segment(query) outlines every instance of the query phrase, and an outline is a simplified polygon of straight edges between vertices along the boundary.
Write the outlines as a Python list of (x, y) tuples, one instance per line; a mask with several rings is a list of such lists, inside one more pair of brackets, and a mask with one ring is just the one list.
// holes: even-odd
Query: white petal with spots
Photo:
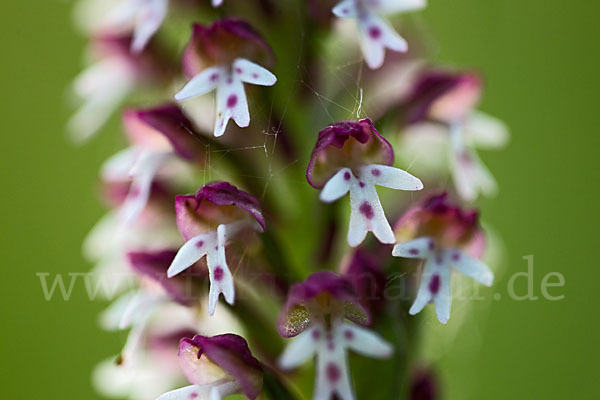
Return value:
[(325, 185), (320, 194), (320, 199), (325, 202), (332, 202), (342, 197), (349, 191), (350, 193), (351, 212), (349, 228), (347, 239), (349, 244), (354, 247), (359, 245), (366, 236), (367, 232), (371, 231), (382, 244), (395, 244), (395, 238), (390, 225), (386, 218), (374, 184), (386, 186), (394, 189), (407, 190), (418, 190), (422, 188), (422, 184), (419, 179), (402, 170), (384, 165), (366, 165), (358, 169), (359, 177), (355, 176), (349, 168), (344, 168), (337, 172)]
[(238, 58), (229, 66), (219, 66), (206, 69), (193, 78), (174, 96), (176, 100), (181, 101), (204, 94), (216, 89), (216, 108), (217, 114), (214, 127), (214, 135), (218, 137), (223, 135), (230, 119), (234, 120), (239, 127), (247, 127), (250, 122), (250, 118), (247, 99), (244, 87), (244, 82), (263, 86), (273, 86), (278, 79), (269, 71), (261, 66), (243, 58)]
[(340, 330), (341, 334), (339, 340), (343, 341), (347, 347), (362, 355), (374, 358), (387, 358), (391, 356), (394, 350), (392, 346), (377, 334), (365, 328), (355, 325), (347, 323), (344, 323)]
[(166, 393), (160, 396), (157, 400), (188, 400), (192, 399), (201, 400), (209, 400), (209, 394), (212, 388), (212, 386), (205, 385), (201, 386), (197, 385), (192, 385), (186, 387), (180, 388)]
[(223, 135), (229, 120), (233, 119), (238, 126), (243, 127), (247, 127), (250, 122), (250, 117), (248, 108), (248, 104), (244, 88), (243, 82), (239, 79), (230, 75), (228, 78), (220, 81), (217, 87), (217, 116), (214, 131), (214, 135), (218, 137)]
[(400, 36), (391, 26), (386, 20), (374, 14), (370, 13), (359, 19), (358, 23), (361, 40), (360, 42), (363, 55), (368, 66), (372, 69), (376, 69), (382, 66), (384, 61), (385, 53), (386, 48), (399, 52), (406, 52), (408, 49), (408, 45), (405, 39)]
[(320, 200), (327, 203), (337, 200), (345, 195), (350, 189), (351, 182), (353, 178), (352, 171), (348, 168), (343, 168), (334, 175), (325, 185), (322, 190), (320, 194)]
[(186, 242), (178, 251), (167, 272), (168, 277), (173, 277), (188, 268), (203, 257), (209, 252), (216, 252), (215, 248), (217, 243), (217, 233), (214, 231), (210, 231), (196, 236)]
[(233, 62), (233, 72), (235, 76), (243, 82), (256, 85), (265, 86), (273, 86), (277, 81), (275, 75), (265, 68), (246, 59), (238, 58)]
[(463, 274), (470, 278), (487, 286), (491, 286), (493, 282), (494, 276), (492, 272), (488, 266), (479, 260), (474, 258), (459, 250), (455, 249), (449, 249), (444, 252), (445, 253), (444, 257), (450, 265)]
[(219, 296), (222, 292), (226, 301), (231, 305), (234, 303), (235, 293), (232, 275), (226, 261), (225, 252), (225, 246), (227, 238), (227, 230), (226, 225), (218, 225), (217, 232), (217, 241), (215, 251), (211, 248), (207, 255), (207, 263), (209, 271), (210, 286), (209, 295), (209, 314), (213, 316)]
[(422, 275), (420, 280), (418, 292), (415, 300), (408, 313), (414, 315), (420, 312), (429, 302), (433, 301), (435, 305), (436, 313), (438, 320), (442, 323), (446, 324), (450, 317), (450, 309), (452, 300), (451, 293), (451, 272), (443, 253), (435, 253), (426, 259)]
[(391, 244), (395, 243), (395, 238), (390, 225), (386, 218), (376, 190), (373, 184), (362, 182), (357, 179), (353, 179), (351, 184), (350, 191), (351, 213), (349, 230), (347, 239), (350, 246), (358, 246), (364, 239), (368, 231), (372, 231), (373, 233), (380, 242), (386, 244)]
[(202, 95), (210, 92), (217, 88), (220, 80), (225, 79), (227, 74), (225, 69), (221, 67), (211, 67), (202, 71), (185, 84), (183, 88), (174, 96), (175, 100), (181, 101)]
[(324, 329), (319, 325), (313, 325), (292, 339), (283, 352), (278, 361), (280, 367), (285, 370), (289, 370), (299, 366), (314, 356), (320, 344), (320, 339), (324, 337)]
[(358, 10), (356, 6), (356, 0), (344, 0), (336, 5), (332, 10), (333, 14), (340, 18), (356, 18), (358, 15)]
[(225, 223), (218, 226), (217, 231), (211, 231), (196, 236), (186, 242), (179, 250), (176, 255), (167, 272), (167, 277), (172, 277), (180, 273), (192, 265), (206, 255), (209, 272), (210, 287), (209, 292), (209, 314), (213, 315), (215, 311), (219, 296), (222, 292), (228, 304), (233, 304), (235, 299), (235, 291), (232, 274), (227, 264), (226, 258), (225, 247), (229, 239), (233, 237), (240, 230), (250, 225), (257, 229), (255, 221), (249, 222), (244, 220), (225, 225)]
[(422, 237), (408, 242), (400, 243), (395, 245), (392, 251), (392, 255), (396, 257), (415, 258), (428, 258), (434, 249), (434, 241), (430, 238), (426, 237)]
[(221, 381), (221, 382), (203, 385), (193, 385), (177, 389), (166, 393), (160, 396), (157, 400), (219, 400), (223, 398), (239, 392), (241, 391), (241, 386), (236, 381)]
[(393, 189), (409, 191), (415, 191), (423, 189), (423, 184), (420, 179), (401, 169), (389, 166), (372, 164), (360, 167), (359, 169), (361, 178), (366, 182), (386, 187)]
[(329, 400), (334, 393), (342, 400), (351, 400), (355, 399), (348, 369), (348, 365), (346, 351), (341, 342), (323, 340), (317, 356), (317, 375), (313, 398), (315, 400)]

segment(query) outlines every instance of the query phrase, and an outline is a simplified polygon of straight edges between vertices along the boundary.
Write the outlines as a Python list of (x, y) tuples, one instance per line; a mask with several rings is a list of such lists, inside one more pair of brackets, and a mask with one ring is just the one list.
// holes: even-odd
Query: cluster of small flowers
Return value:
[[(491, 195), (496, 189), (495, 181), (476, 154), (476, 148), (500, 148), (507, 140), (506, 128), (498, 121), (475, 110), (483, 85), (476, 74), (429, 66), (408, 53), (408, 45), (384, 15), (423, 9), (426, 0), (344, 0), (336, 5), (328, 2), (292, 1), (309, 23), (323, 24), (328, 31), (336, 23), (333, 19), (356, 21), (361, 53), (368, 68), (364, 91), (402, 82), (406, 93), (379, 100), (378, 123), (400, 132), (389, 140), (380, 134), (370, 118), (333, 122), (319, 132), (315, 144), (306, 169), (307, 183), (291, 183), (320, 189), (320, 202), (333, 203), (350, 193), (350, 213), (344, 262), (338, 273), (308, 268), (305, 281), (295, 284), (278, 259), (278, 215), (255, 196), (226, 181), (204, 183), (194, 194), (181, 195), (199, 182), (197, 172), (206, 168), (212, 149), (221, 149), (226, 158), (232, 145), (244, 145), (238, 128), (248, 128), (251, 122), (246, 84), (270, 87), (279, 79), (269, 70), (274, 64), (274, 53), (257, 29), (244, 20), (227, 16), (207, 25), (195, 23), (188, 43), (182, 54), (182, 71), (188, 82), (171, 91), (180, 77), (176, 64), (155, 36), (175, 13), (206, 16), (214, 13), (209, 7), (230, 10), (221, 0), (85, 0), (76, 13), (89, 33), (94, 61), (76, 80), (73, 87), (84, 103), (68, 125), (76, 140), (86, 140), (98, 131), (121, 104), (142, 90), (174, 101), (123, 111), (123, 126), (129, 146), (106, 161), (101, 172), (104, 191), (112, 209), (87, 238), (84, 251), (95, 264), (98, 279), (111, 280), (115, 293), (122, 293), (101, 316), (106, 329), (131, 329), (118, 359), (102, 362), (95, 373), (99, 389), (108, 395), (138, 399), (219, 399), (235, 393), (254, 398), (296, 398), (289, 372), (315, 356), (316, 370), (313, 399), (355, 399), (347, 354), (349, 350), (373, 358), (390, 358), (396, 349), (378, 333), (368, 329), (382, 312), (381, 304), (390, 256), (423, 260), (415, 299), (407, 313), (414, 316), (432, 301), (439, 321), (446, 324), (451, 314), (451, 272), (455, 270), (485, 285), (492, 285), (493, 273), (481, 260), (486, 242), (478, 220), (478, 211), (464, 209), (458, 202), (473, 202), (480, 194)], [(444, 168), (454, 180), (453, 194), (431, 191), (406, 209), (398, 199), (393, 213), (405, 212), (391, 227), (375, 186), (416, 193), (425, 187), (421, 180), (396, 166), (392, 142), (396, 143), (402, 163), (419, 154), (428, 161), (422, 171), (435, 171), (429, 190), (441, 186), (437, 173)], [(182, 102), (214, 91), (217, 98), (212, 136), (203, 131), (210, 107), (182, 107)], [(276, 2), (253, 0), (250, 15), (262, 12), (270, 19), (287, 18)], [(269, 333), (277, 327), (281, 338), (297, 337), (280, 354), (280, 340)], [(233, 160), (232, 180), (246, 173), (244, 161)], [(360, 274), (368, 272), (378, 279), (360, 281)], [(252, 93), (258, 100), (274, 88)], [(244, 337), (249, 337), (258, 359), (253, 356)], [(174, 390), (185, 377), (190, 385)], [(221, 293), (228, 304), (217, 307)], [(386, 49), (394, 53), (385, 61)], [(370, 231), (376, 240), (365, 240)], [(279, 306), (277, 323), (272, 316)], [(127, 283), (136, 281), (134, 291)]]

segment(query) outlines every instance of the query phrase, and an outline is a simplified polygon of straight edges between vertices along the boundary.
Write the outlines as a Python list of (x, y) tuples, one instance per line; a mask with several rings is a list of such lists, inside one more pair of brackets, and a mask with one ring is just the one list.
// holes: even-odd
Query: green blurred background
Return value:
[[(459, 66), (474, 67), (484, 72), (487, 88), (482, 109), (508, 122), (513, 135), (508, 150), (482, 154), (501, 185), (499, 197), (481, 203), (487, 220), (502, 235), (507, 248), (506, 271), (492, 290), (502, 296), (472, 327), (467, 327), (438, 365), (447, 399), (533, 399), (597, 398), (598, 352), (598, 288), (600, 268), (593, 255), (597, 241), (599, 184), (597, 160), (600, 143), (598, 125), (600, 2), (591, 0), (432, 0), (422, 17), (439, 44), (438, 60)], [(1, 34), (2, 158), (2, 269), (2, 352), (1, 397), (9, 399), (97, 399), (89, 381), (93, 364), (120, 349), (125, 335), (103, 333), (96, 325), (97, 314), (105, 305), (101, 302), (88, 302), (83, 285), (77, 285), (69, 302), (56, 297), (46, 303), (36, 272), (84, 272), (89, 269), (80, 252), (82, 238), (104, 212), (95, 195), (98, 166), (118, 145), (121, 139), (109, 129), (87, 146), (75, 149), (65, 140), (64, 127), (68, 114), (66, 86), (81, 68), (81, 54), (84, 42), (71, 27), (71, 2), (52, 0), (4, 0), (0, 2)], [(564, 274), (566, 287), (551, 289), (551, 294), (565, 294), (563, 301), (515, 301), (507, 298), (507, 281), (512, 273), (526, 270), (525, 255), (534, 255), (534, 291), (539, 297), (542, 277), (553, 270)], [(526, 292), (524, 281), (517, 284), (517, 293)]]

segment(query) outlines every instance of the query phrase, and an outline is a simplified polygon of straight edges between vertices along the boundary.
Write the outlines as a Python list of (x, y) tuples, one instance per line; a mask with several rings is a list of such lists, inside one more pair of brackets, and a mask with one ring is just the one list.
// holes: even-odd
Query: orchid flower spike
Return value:
[(393, 347), (376, 334), (360, 326), (368, 324), (370, 319), (368, 313), (362, 306), (353, 292), (350, 283), (344, 278), (327, 270), (312, 274), (305, 282), (294, 284), (289, 293), (287, 301), (280, 315), (278, 324), (280, 335), (286, 338), (298, 336), (285, 350), (279, 360), (279, 365), (286, 370), (295, 368), (314, 356), (317, 358), (316, 386), (312, 398), (316, 400), (328, 400), (335, 395), (342, 400), (351, 400), (355, 398), (350, 378), (347, 357), (348, 348), (362, 355), (377, 358), (389, 358), (393, 352)]
[(364, 59), (371, 69), (376, 69), (383, 66), (386, 48), (398, 52), (405, 52), (409, 49), (406, 40), (400, 36), (382, 15), (420, 10), (426, 6), (426, 0), (343, 0), (332, 9), (333, 14), (340, 18), (349, 18), (356, 19), (360, 37), (360, 44)]
[(229, 304), (234, 304), (234, 289), (233, 278), (225, 257), (225, 249), (229, 242), (246, 232), (264, 231), (265, 222), (257, 200), (249, 194), (226, 182), (216, 182), (204, 186), (194, 195), (176, 196), (176, 203), (177, 225), (186, 243), (180, 248), (170, 266), (167, 273), (170, 278), (185, 270), (205, 256), (209, 271), (210, 288), (209, 293), (209, 314), (213, 316), (219, 295), (222, 293)]
[(424, 187), (420, 180), (403, 170), (392, 167), (394, 156), (392, 147), (388, 141), (380, 135), (368, 118), (358, 122), (352, 121), (338, 122), (320, 131), (306, 173), (307, 180), (314, 188), (322, 188), (320, 199), (327, 203), (336, 201), (350, 191), (351, 215), (347, 239), (350, 246), (358, 246), (364, 239), (368, 231), (372, 231), (381, 243), (391, 244), (396, 242), (391, 228), (386, 218), (374, 185), (379, 185), (394, 189), (410, 191), (420, 190)]
[[(411, 126), (406, 132), (405, 136), (425, 136), (419, 125), (438, 136), (448, 137), (450, 169), (457, 192), (465, 201), (474, 201), (480, 193), (489, 196), (494, 195), (498, 190), (496, 181), (477, 154), (476, 148), (491, 149), (505, 146), (509, 135), (506, 126), (498, 120), (475, 110), (481, 96), (482, 84), (480, 77), (473, 73), (454, 74), (442, 71), (427, 71), (417, 82), (413, 93), (408, 102), (407, 122), (412, 124), (426, 120), (432, 121), (438, 124), (432, 126), (424, 123)], [(422, 143), (423, 148), (430, 143)]]
[(464, 211), (459, 207), (449, 203), (447, 192), (429, 197), (409, 210), (397, 223), (395, 231), (400, 243), (395, 245), (392, 254), (397, 257), (424, 259), (424, 265), (416, 298), (409, 311), (411, 315), (417, 314), (430, 302), (434, 302), (438, 320), (444, 324), (449, 320), (451, 304), (451, 272), (453, 268), (474, 280), (490, 287), (494, 277), (489, 267), (479, 260), (484, 250), (484, 235), (478, 225), (478, 211)]
[(74, 79), (73, 86), (74, 94), (83, 101), (83, 104), (69, 120), (67, 128), (73, 140), (77, 142), (84, 142), (97, 133), (123, 101), (136, 89), (148, 83), (161, 81), (169, 76), (172, 69), (161, 59), (154, 48), (149, 47), (138, 54), (131, 54), (130, 49), (132, 38), (106, 35), (97, 37), (92, 40), (90, 49), (95, 61)]
[(130, 224), (135, 221), (147, 204), (151, 192), (151, 188), (156, 176), (163, 167), (179, 158), (191, 162), (202, 162), (205, 154), (205, 148), (190, 122), (177, 105), (167, 104), (153, 108), (140, 110), (132, 109), (125, 110), (123, 116), (124, 129), (132, 146), (121, 151), (106, 161), (102, 169), (103, 178), (108, 181), (121, 181), (132, 180), (128, 195), (121, 208), (121, 217), (125, 224)]
[(219, 400), (233, 394), (241, 394), (252, 400), (256, 399), (262, 391), (263, 379), (263, 371), (259, 361), (252, 355), (245, 340), (240, 336), (233, 334), (225, 334), (211, 337), (196, 335), (192, 339), (186, 338), (181, 339), (178, 353), (181, 369), (188, 380), (192, 385), (168, 392), (159, 397), (158, 400)]
[(250, 118), (244, 83), (265, 86), (271, 86), (275, 84), (277, 79), (270, 71), (250, 60), (261, 57), (269, 59), (272, 57), (270, 48), (258, 33), (247, 23), (241, 20), (229, 18), (218, 21), (207, 27), (197, 24), (193, 25), (193, 34), (183, 56), (183, 66), (184, 72), (190, 79), (187, 83), (175, 96), (176, 100), (181, 101), (208, 93), (216, 89), (217, 115), (213, 134), (218, 137), (224, 134), (228, 121), (232, 118), (239, 127), (249, 127)]

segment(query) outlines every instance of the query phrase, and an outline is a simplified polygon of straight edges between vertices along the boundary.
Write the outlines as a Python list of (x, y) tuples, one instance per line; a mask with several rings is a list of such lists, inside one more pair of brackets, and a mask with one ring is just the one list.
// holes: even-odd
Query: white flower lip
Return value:
[(429, 302), (434, 301), (438, 320), (445, 324), (450, 319), (451, 298), (451, 273), (453, 268), (472, 279), (487, 286), (492, 286), (494, 275), (487, 265), (458, 249), (449, 248), (443, 249), (436, 248), (434, 239), (426, 237), (422, 237), (411, 241), (397, 244), (393, 248), (392, 255), (398, 257), (426, 259), (416, 297), (408, 313), (414, 315), (420, 312)]
[(337, 172), (325, 185), (320, 195), (321, 200), (328, 203), (338, 199), (350, 192), (351, 213), (349, 230), (347, 239), (350, 246), (356, 247), (365, 239), (367, 232), (371, 231), (382, 244), (395, 244), (395, 238), (390, 225), (386, 218), (376, 190), (374, 185), (378, 185), (398, 190), (412, 191), (421, 190), (424, 186), (419, 179), (400, 169), (384, 165), (371, 164), (363, 166), (358, 169), (358, 177), (350, 168), (344, 168)]
[(384, 64), (385, 48), (399, 52), (405, 52), (409, 49), (407, 43), (382, 16), (384, 15), (419, 10), (425, 7), (427, 1), (423, 0), (343, 0), (332, 9), (333, 14), (340, 18), (349, 18), (356, 19), (360, 38), (360, 45), (366, 64), (372, 69), (378, 69)]
[(351, 350), (365, 356), (375, 358), (389, 358), (393, 353), (393, 347), (378, 335), (365, 328), (344, 321), (339, 317), (334, 319), (330, 330), (318, 322), (300, 334), (288, 345), (279, 359), (278, 364), (283, 370), (289, 370), (299, 366), (316, 355), (317, 371), (315, 392), (314, 399), (327, 399), (336, 393), (342, 400), (350, 400), (355, 399), (350, 377), (347, 358), (347, 351)]
[[(232, 274), (227, 264), (225, 253), (225, 247), (229, 238), (233, 237), (238, 231), (248, 225), (248, 221), (239, 221), (227, 225), (223, 224), (219, 225), (216, 231), (210, 231), (196, 236), (187, 241), (179, 250), (168, 269), (167, 274), (169, 278), (175, 276), (188, 268), (206, 255), (209, 272), (210, 285), (209, 294), (209, 314), (213, 315), (215, 311), (219, 296), (222, 292), (228, 304), (233, 305), (235, 300), (235, 291)], [(253, 227), (258, 224), (250, 223)]]
[(218, 66), (205, 69), (190, 80), (174, 97), (176, 101), (181, 101), (208, 93), (216, 89), (217, 113), (214, 130), (214, 137), (223, 136), (230, 118), (240, 127), (249, 127), (250, 119), (247, 100), (244, 88), (244, 83), (265, 86), (272, 86), (276, 83), (277, 79), (271, 72), (261, 66), (243, 58), (238, 58), (229, 66)]

